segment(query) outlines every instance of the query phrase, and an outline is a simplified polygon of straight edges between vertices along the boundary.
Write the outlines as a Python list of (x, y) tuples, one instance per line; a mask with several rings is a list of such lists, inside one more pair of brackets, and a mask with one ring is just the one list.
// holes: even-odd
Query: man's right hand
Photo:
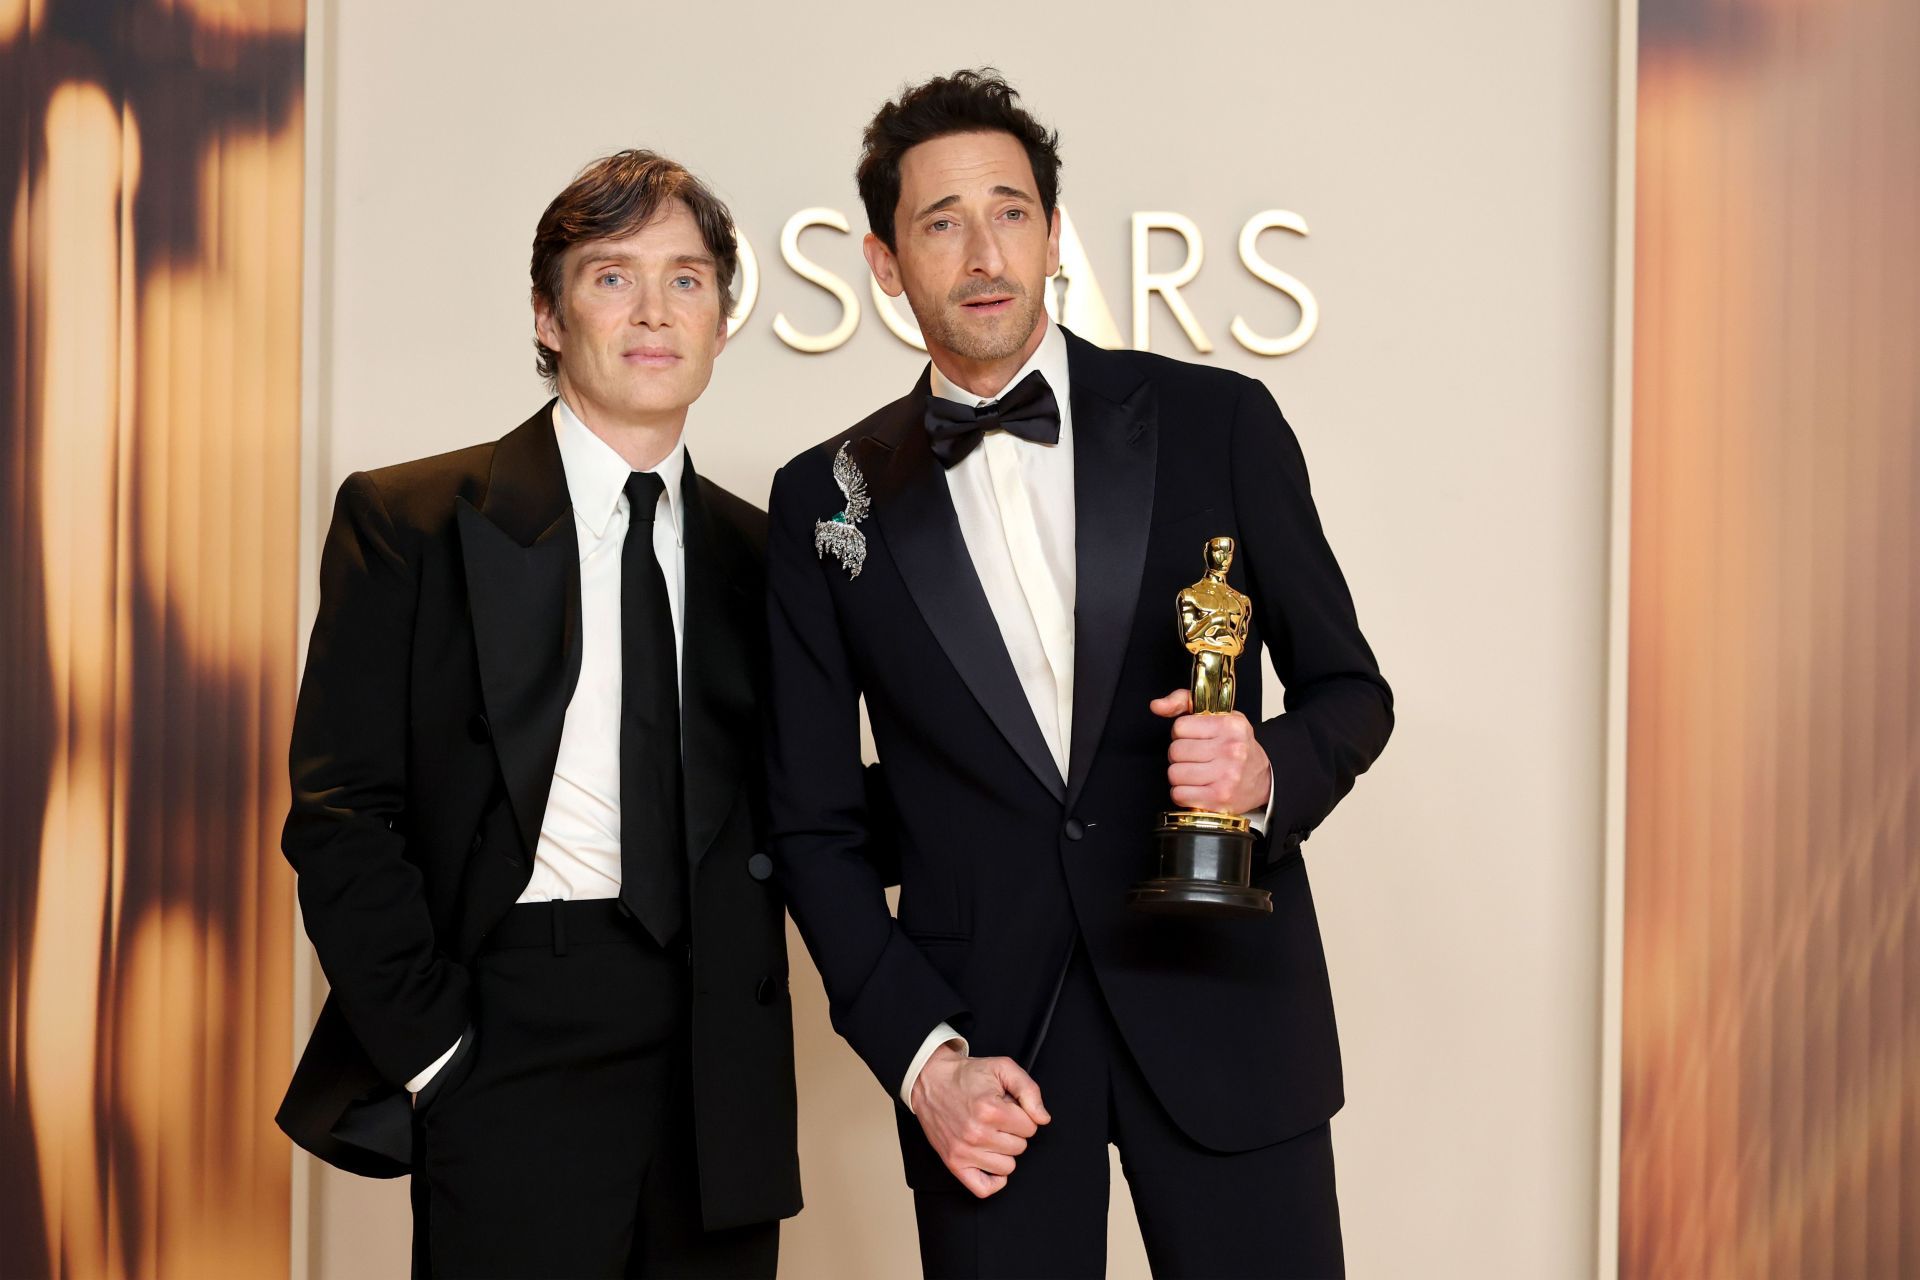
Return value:
[(925, 1064), (911, 1091), (912, 1109), (932, 1147), (947, 1167), (976, 1197), (985, 1198), (1002, 1189), (1038, 1126), (1051, 1122), (1036, 1082), (1009, 1057), (971, 1058), (950, 1044), (939, 1047)]

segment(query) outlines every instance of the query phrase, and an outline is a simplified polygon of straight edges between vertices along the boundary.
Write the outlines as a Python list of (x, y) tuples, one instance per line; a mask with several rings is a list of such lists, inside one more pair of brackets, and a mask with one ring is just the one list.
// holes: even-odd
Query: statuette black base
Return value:
[(1271, 914), (1271, 893), (1249, 886), (1253, 835), (1244, 818), (1195, 810), (1164, 813), (1155, 833), (1159, 875), (1131, 887), (1127, 899), (1134, 908), (1156, 914), (1253, 918)]

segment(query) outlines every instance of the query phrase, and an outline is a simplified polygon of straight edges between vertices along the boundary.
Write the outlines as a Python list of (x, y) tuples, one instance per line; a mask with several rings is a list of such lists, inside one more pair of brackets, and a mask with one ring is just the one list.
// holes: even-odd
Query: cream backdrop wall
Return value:
[[(1184, 292), (1220, 363), (1267, 381), (1302, 437), (1325, 522), (1399, 705), (1398, 730), (1381, 763), (1307, 846), (1343, 1031), (1349, 1103), (1334, 1125), (1351, 1270), (1356, 1276), (1574, 1276), (1594, 1265), (1607, 540), (1614, 6), (1557, 2), (1060, 6), (661, 7), (597, 0), (543, 5), (358, 1), (312, 8), (306, 556), (299, 569), (311, 619), (314, 547), (346, 473), (503, 434), (543, 399), (530, 356), (526, 266), (531, 229), (544, 204), (587, 159), (628, 144), (657, 147), (697, 168), (729, 199), (760, 262), (762, 292), (689, 422), (689, 444), (705, 473), (759, 501), (780, 462), (906, 389), (922, 361), (874, 316), (857, 244), (864, 225), (849, 175), (866, 115), (904, 82), (963, 65), (997, 63), (1063, 136), (1065, 200), (1121, 333), (1131, 331), (1129, 215), (1168, 210), (1189, 216), (1204, 238), (1205, 265)], [(896, 1277), (917, 1269), (886, 1094), (829, 1029), (817, 978), (794, 940), (805, 1211), (785, 1232), (784, 1277)], [(314, 1165), (296, 1186), (295, 1271), (326, 1278), (401, 1274), (408, 1236), (404, 1185), (357, 1180)], [(1260, 253), (1307, 284), (1322, 311), (1318, 333), (1295, 355), (1255, 357), (1228, 336), (1234, 315), (1270, 337), (1293, 327), (1293, 304), (1241, 268), (1234, 243), (1247, 218), (1269, 208), (1298, 213), (1311, 233), (1266, 232)], [(781, 263), (780, 232), (792, 213), (817, 206), (840, 211), (855, 231), (806, 230), (802, 252), (854, 286), (862, 317), (848, 342), (828, 354), (800, 354), (775, 337), (774, 316), (816, 335), (834, 328), (840, 304)], [(1123, 1184), (1116, 1180), (1112, 1274), (1146, 1274)], [(1199, 359), (1164, 304), (1153, 302), (1152, 348)], [(1178, 263), (1179, 242), (1157, 237), (1154, 269)]]

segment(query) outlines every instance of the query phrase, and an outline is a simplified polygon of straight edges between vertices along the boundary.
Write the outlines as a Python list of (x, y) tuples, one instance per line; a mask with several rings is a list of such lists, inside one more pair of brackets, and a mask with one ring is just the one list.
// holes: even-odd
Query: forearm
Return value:
[(1304, 457), (1292, 430), (1263, 386), (1248, 384), (1235, 420), (1233, 442), (1235, 501), (1242, 525), (1251, 600), (1275, 669), (1285, 687), (1284, 712), (1257, 726), (1256, 735), (1274, 773), (1274, 798), (1266, 817), (1274, 835), (1306, 834), (1319, 824), (1383, 750), (1393, 725), (1392, 693), (1362, 632), (1345, 578), (1326, 538), (1311, 493)]
[(341, 1010), (376, 1067), (396, 1084), (418, 1073), (459, 1036), (472, 1014), (467, 971), (441, 953), (429, 916), (419, 872), (404, 856), (404, 840), (378, 822), (352, 818), (311, 819), (296, 812), (289, 820), (282, 846), (298, 872), (296, 887), (306, 930)]
[(418, 598), (414, 568), (369, 476), (355, 475), (342, 487), (321, 560), (321, 598), (296, 711), (289, 756), (292, 802), (281, 845), (295, 871), (304, 922), (343, 1012), (377, 1068), (396, 1084), (413, 1076), (444, 1051), (468, 1023), (467, 974), (439, 952), (419, 870), (407, 857), (406, 797), (410, 638)]
[(1373, 680), (1358, 677), (1328, 680), (1296, 698), (1292, 689), (1288, 691), (1289, 710), (1256, 726), (1255, 733), (1271, 768), (1273, 797), (1264, 816), (1266, 829), (1277, 836), (1306, 835), (1322, 822), (1382, 751), (1394, 724), (1389, 693)]
[(964, 1005), (911, 941), (901, 933), (886, 905), (879, 865), (890, 860), (868, 848), (876, 833), (869, 813), (866, 774), (861, 765), (858, 708), (860, 692), (824, 573), (811, 545), (811, 510), (830, 497), (812, 494), (788, 467), (776, 479), (770, 505), (769, 570), (770, 708), (767, 751), (772, 854), (791, 912), (826, 985), (833, 1023), (891, 1094), (929, 1027), (962, 1016)]

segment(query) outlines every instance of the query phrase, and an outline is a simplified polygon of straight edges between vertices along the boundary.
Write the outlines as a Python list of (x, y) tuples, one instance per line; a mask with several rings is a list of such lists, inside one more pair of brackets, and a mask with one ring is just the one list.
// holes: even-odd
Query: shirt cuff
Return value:
[(430, 1065), (405, 1083), (404, 1088), (410, 1093), (417, 1094), (432, 1080), (454, 1055), (464, 1041), (464, 1033), (451, 1047)]
[(1268, 818), (1277, 793), (1277, 776), (1270, 772), (1270, 787), (1267, 801), (1260, 806), (1241, 815), (1249, 822), (1256, 834), (1262, 836), (1266, 835)]
[(969, 1043), (944, 1021), (930, 1032), (911, 1061), (899, 1090), (899, 1095), (903, 1104), (912, 1112), (911, 1092), (924, 1067), (935, 1051), (944, 1044), (953, 1043), (964, 1056), (969, 1052)]

